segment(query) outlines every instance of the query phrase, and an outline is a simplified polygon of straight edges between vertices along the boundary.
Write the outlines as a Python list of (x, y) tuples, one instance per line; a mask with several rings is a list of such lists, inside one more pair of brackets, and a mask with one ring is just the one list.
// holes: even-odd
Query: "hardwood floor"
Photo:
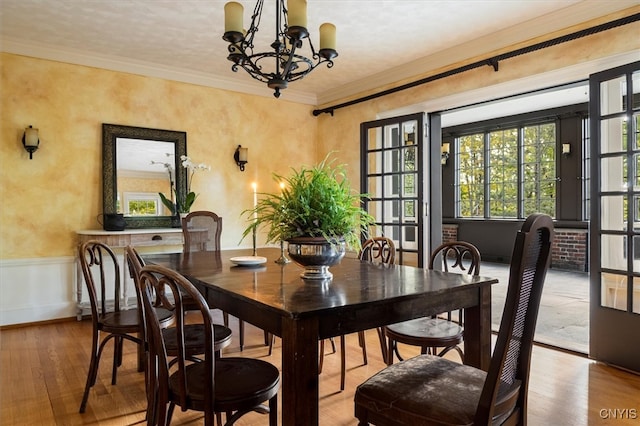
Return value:
[[(144, 424), (145, 399), (142, 373), (136, 372), (135, 346), (125, 342), (125, 359), (118, 373), (118, 385), (110, 385), (112, 344), (108, 345), (101, 364), (97, 383), (91, 391), (86, 413), (78, 413), (88, 367), (87, 347), (91, 339), (91, 323), (85, 320), (7, 329), (0, 331), (0, 422), (3, 426), (16, 425), (127, 425)], [(637, 425), (640, 421), (640, 377), (584, 358), (540, 347), (534, 347), (529, 397), (529, 425)], [(367, 334), (369, 365), (363, 366), (356, 334), (347, 336), (347, 366), (346, 389), (340, 393), (340, 365), (338, 353), (326, 355), (320, 382), (320, 424), (333, 426), (357, 424), (353, 415), (353, 393), (356, 386), (383, 367), (376, 333), (370, 330)], [(268, 358), (261, 331), (247, 324), (246, 348), (241, 354), (236, 339), (224, 353), (228, 355), (262, 358), (280, 367), (280, 340), (276, 339), (273, 355)], [(174, 425), (202, 424), (200, 413), (177, 411), (173, 420)], [(266, 416), (252, 413), (237, 422), (239, 426), (268, 424)], [(403, 352), (408, 355), (414, 352), (404, 347)], [(237, 326), (237, 322), (232, 322), (232, 328)]]

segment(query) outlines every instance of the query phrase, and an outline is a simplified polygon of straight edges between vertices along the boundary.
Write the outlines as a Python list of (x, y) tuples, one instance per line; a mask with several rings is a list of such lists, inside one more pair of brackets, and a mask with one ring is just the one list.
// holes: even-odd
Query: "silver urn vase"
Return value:
[(288, 253), (290, 258), (305, 269), (301, 276), (305, 280), (332, 280), (333, 274), (329, 271), (329, 267), (339, 263), (346, 253), (346, 243), (342, 240), (337, 240), (329, 241), (322, 237), (296, 237), (288, 240)]

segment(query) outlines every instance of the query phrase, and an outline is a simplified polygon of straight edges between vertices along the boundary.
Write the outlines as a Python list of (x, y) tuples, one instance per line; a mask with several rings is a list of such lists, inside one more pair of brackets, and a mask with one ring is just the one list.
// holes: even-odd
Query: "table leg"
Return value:
[(488, 370), (491, 358), (491, 287), (487, 285), (479, 288), (479, 305), (465, 309), (464, 331), (465, 363), (486, 371)]
[(282, 400), (282, 426), (289, 426), (300, 425), (309, 426), (318, 425), (319, 407), (318, 348), (318, 319), (301, 319), (285, 318), (282, 325), (282, 384), (281, 388)]

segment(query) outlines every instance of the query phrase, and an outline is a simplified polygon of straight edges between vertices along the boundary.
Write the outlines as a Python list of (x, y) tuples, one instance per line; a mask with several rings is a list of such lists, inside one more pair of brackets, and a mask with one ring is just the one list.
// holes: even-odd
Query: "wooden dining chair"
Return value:
[[(368, 238), (362, 245), (359, 255), (360, 260), (385, 264), (395, 264), (396, 249), (392, 239), (383, 236)], [(340, 335), (341, 373), (341, 382), (340, 389), (344, 391), (346, 376), (346, 342), (345, 335)], [(362, 351), (363, 361), (363, 365), (367, 365), (368, 363), (365, 334), (365, 331), (358, 331), (358, 342)], [(319, 366), (319, 373), (322, 373), (325, 349), (323, 339), (320, 343)], [(384, 359), (385, 347), (384, 342), (381, 337), (381, 345)], [(381, 329), (377, 329), (378, 335), (382, 333)], [(335, 347), (332, 340), (333, 351), (335, 352)]]
[[(215, 213), (210, 211), (193, 211), (186, 215), (182, 220), (182, 230), (184, 242), (184, 253), (204, 251), (221, 251), (222, 218)], [(239, 319), (238, 324), (240, 350), (242, 351), (244, 347), (245, 325), (244, 321)], [(223, 319), (225, 327), (229, 327), (229, 314), (223, 311)], [(270, 345), (271, 338), (267, 332), (264, 332), (265, 345)]]
[[(111, 384), (115, 385), (117, 381), (117, 369), (122, 363), (123, 342), (127, 340), (138, 345), (138, 368), (141, 372), (144, 367), (144, 352), (139, 335), (142, 331), (142, 327), (137, 309), (121, 309), (121, 279), (119, 262), (113, 250), (107, 245), (95, 240), (90, 240), (78, 245), (78, 257), (88, 294), (91, 309), (92, 329), (92, 341), (89, 368), (84, 392), (79, 411), (81, 413), (85, 412), (90, 390), (96, 383), (100, 359), (105, 346), (112, 339), (114, 343), (114, 353)], [(163, 311), (158, 314), (158, 319), (164, 322), (173, 315), (169, 312)]]
[(511, 263), (508, 287), (505, 305), (495, 347), (488, 370), (484, 371), (437, 356), (425, 354), (388, 366), (359, 386), (354, 397), (355, 413), (360, 425), (429, 425), (436, 424), (459, 425), (526, 425), (528, 380), (533, 338), (543, 286), (550, 259), (551, 244), (554, 236), (552, 219), (548, 215), (535, 214), (528, 217), (516, 237)]
[[(383, 352), (387, 365), (393, 364), (394, 352), (400, 361), (404, 360), (398, 351), (398, 343), (421, 347), (421, 354), (430, 353), (439, 356), (443, 356), (451, 350), (456, 350), (464, 362), (464, 354), (460, 346), (463, 341), (463, 330), (464, 312), (461, 308), (457, 313), (457, 318), (454, 319), (451, 312), (435, 316), (415, 319), (386, 326), (382, 328), (382, 334), (387, 343), (387, 349)], [(473, 244), (462, 241), (455, 241), (441, 244), (431, 253), (428, 268), (433, 270), (437, 263), (442, 264), (442, 270), (446, 272), (459, 272), (479, 276), (481, 257), (479, 251)], [(438, 347), (442, 349), (438, 353)]]
[[(142, 324), (141, 338), (143, 342), (147, 356), (145, 364), (145, 384), (147, 396), (147, 419), (153, 419), (155, 415), (153, 411), (156, 396), (154, 387), (150, 381), (148, 354), (148, 339), (144, 316), (144, 310), (142, 304), (142, 291), (140, 283), (140, 275), (145, 262), (136, 249), (129, 245), (125, 249), (125, 256), (131, 277), (135, 284), (140, 324)], [(156, 312), (165, 310), (171, 313), (169, 320), (161, 320), (160, 325), (163, 337), (166, 343), (167, 355), (172, 358), (170, 364), (177, 362), (178, 348), (175, 344), (177, 329), (175, 325), (175, 308), (171, 300), (166, 297), (165, 288), (154, 288), (154, 308)], [(204, 324), (198, 323), (184, 325), (185, 357), (195, 362), (202, 361), (197, 357), (206, 353), (205, 346), (205, 337)], [(221, 351), (231, 343), (232, 332), (229, 328), (219, 324), (214, 324), (214, 354), (219, 357)], [(159, 318), (163, 317), (162, 313)]]
[[(276, 367), (265, 361), (249, 358), (215, 357), (215, 344), (214, 321), (210, 309), (199, 291), (184, 277), (171, 269), (155, 265), (147, 265), (142, 268), (140, 275), (141, 296), (143, 307), (143, 317), (146, 325), (150, 363), (149, 376), (155, 397), (152, 424), (169, 425), (176, 405), (184, 411), (194, 410), (203, 412), (205, 426), (213, 426), (217, 417), (220, 423), (222, 413), (226, 413), (226, 425), (232, 425), (245, 414), (253, 411), (269, 414), (269, 426), (277, 426), (277, 395), (279, 388), (279, 372)], [(203, 329), (205, 351), (202, 362), (193, 362), (185, 355), (187, 351), (184, 296), (196, 303)], [(176, 322), (176, 332), (171, 339), (164, 334), (154, 306), (155, 292), (157, 288), (165, 288), (168, 296), (174, 303)], [(170, 370), (170, 359), (168, 347), (171, 343), (177, 348), (177, 368)]]
[[(154, 304), (156, 311), (166, 309), (171, 315), (171, 321), (161, 321), (162, 333), (167, 341), (167, 349), (170, 356), (176, 356), (177, 348), (171, 344), (175, 340), (174, 336), (177, 330), (173, 325), (175, 324), (175, 308), (174, 304), (170, 299), (166, 297), (164, 288), (157, 288), (155, 291), (155, 302)], [(184, 326), (185, 334), (186, 356), (197, 360), (196, 356), (205, 353), (203, 324), (199, 323), (189, 323)], [(134, 247), (128, 245), (125, 249), (127, 261), (132, 279), (136, 285), (136, 290), (139, 312), (142, 312), (141, 300), (140, 275), (145, 262)], [(217, 354), (231, 343), (232, 332), (230, 328), (217, 323), (213, 324), (214, 332), (214, 350)], [(183, 296), (183, 301), (189, 298)], [(145, 329), (143, 326), (143, 338)], [(141, 317), (140, 322), (144, 325)]]
[(181, 223), (184, 241), (184, 253), (204, 251), (221, 251), (222, 218), (215, 213), (210, 211), (194, 211), (189, 213), (182, 219)]

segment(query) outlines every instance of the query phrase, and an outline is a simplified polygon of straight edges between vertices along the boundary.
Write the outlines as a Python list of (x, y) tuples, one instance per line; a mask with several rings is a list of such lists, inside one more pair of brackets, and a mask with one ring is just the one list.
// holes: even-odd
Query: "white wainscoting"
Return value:
[(75, 317), (77, 312), (76, 293), (76, 265), (74, 257), (60, 257), (25, 259), (0, 260), (0, 326)]

